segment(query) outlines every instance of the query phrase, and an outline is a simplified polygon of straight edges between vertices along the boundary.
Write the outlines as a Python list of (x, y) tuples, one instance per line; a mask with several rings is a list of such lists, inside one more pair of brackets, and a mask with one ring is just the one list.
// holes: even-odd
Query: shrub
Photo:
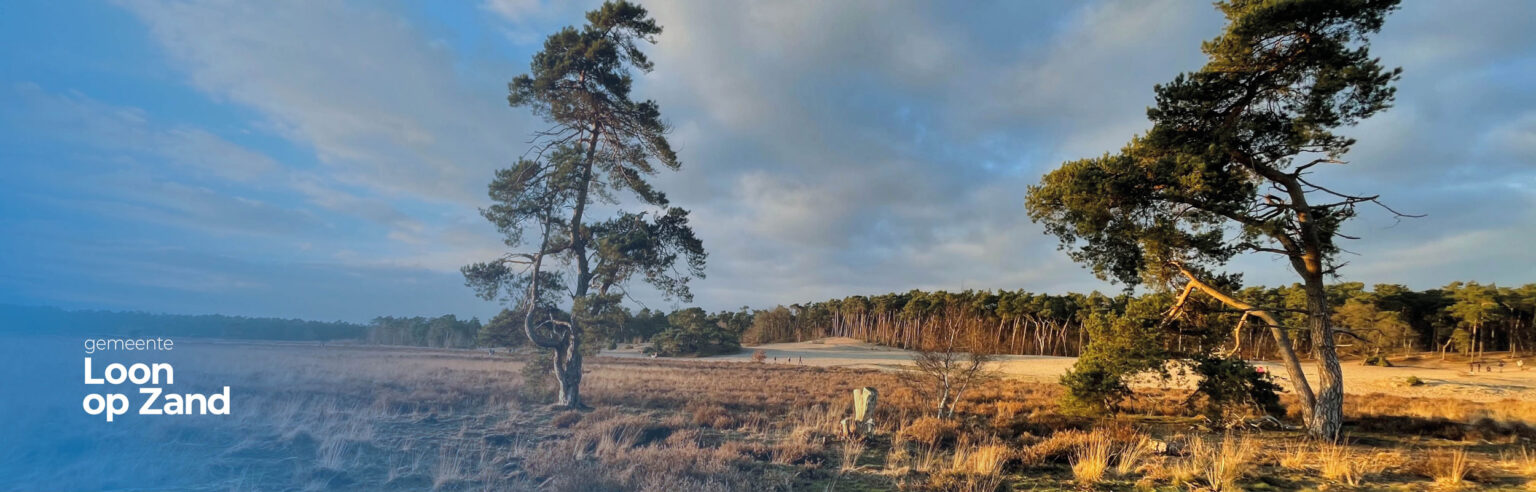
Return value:
[(575, 410), (571, 410), (555, 415), (550, 421), (553, 426), (557, 428), (567, 428), (581, 421), (582, 419), (582, 412)]
[(1061, 383), (1069, 389), (1064, 397), (1063, 406), (1069, 412), (1083, 414), (1098, 414), (1117, 410), (1118, 404), (1133, 394), (1125, 380), (1140, 374), (1153, 373), (1167, 378), (1165, 362), (1177, 356), (1163, 348), (1165, 335), (1159, 320), (1167, 309), (1167, 299), (1147, 297), (1129, 302), (1123, 315), (1108, 313), (1094, 313), (1083, 320), (1081, 329), (1087, 332), (1089, 341), (1074, 367), (1061, 378)]
[(540, 350), (534, 358), (526, 362), (519, 372), (522, 382), (518, 389), (518, 396), (524, 401), (531, 403), (549, 403), (553, 402), (558, 392), (553, 374), (553, 353), (547, 350)]
[(690, 402), (684, 409), (692, 414), (692, 421), (695, 425), (706, 426), (718, 429), (727, 429), (733, 427), (736, 423), (727, 410), (722, 406), (718, 404), (699, 402)]
[(646, 352), (667, 357), (692, 356), (701, 357), (739, 352), (741, 348), (739, 341), (724, 333), (705, 330), (688, 330), (672, 328), (655, 335), (652, 339), (653, 345)]
[(1362, 365), (1384, 367), (1393, 367), (1392, 363), (1385, 356), (1377, 355), (1373, 355), (1365, 358)]
[(709, 315), (699, 308), (691, 308), (677, 311), (666, 317), (671, 327), (651, 337), (653, 345), (646, 352), (669, 357), (684, 356), (705, 356), (734, 353), (741, 351), (740, 333), (728, 327), (730, 324)]
[(1076, 365), (1061, 376), (1060, 383), (1068, 389), (1062, 400), (1062, 409), (1069, 413), (1083, 415), (1100, 415), (1115, 410), (1120, 402), (1131, 395), (1131, 390), (1119, 375), (1099, 367), (1088, 359), (1080, 359)]
[(1026, 465), (1040, 465), (1050, 462), (1060, 462), (1067, 461), (1070, 456), (1089, 441), (1089, 433), (1078, 430), (1063, 430), (1052, 434), (1044, 440), (1034, 444), (1024, 451), (1020, 456), (1021, 461)]
[(1257, 371), (1254, 367), (1239, 359), (1210, 356), (1195, 358), (1194, 371), (1202, 377), (1194, 393), (1190, 398), (1192, 404), (1203, 404), (1204, 413), (1218, 421), (1234, 413), (1241, 414), (1251, 412), (1274, 415), (1284, 415), (1285, 409), (1280, 403), (1278, 393), (1279, 387), (1265, 374)]
[(766, 360), (767, 356), (765, 351), (761, 349), (758, 349), (753, 352), (751, 357), (753, 361), (758, 363), (762, 363)]
[(951, 442), (958, 436), (959, 424), (953, 421), (931, 417), (921, 417), (902, 427), (898, 433), (898, 437), (904, 440), (935, 446)]
[(1420, 386), (1425, 384), (1423, 380), (1413, 375), (1409, 375), (1404, 381), (1406, 385), (1411, 386)]

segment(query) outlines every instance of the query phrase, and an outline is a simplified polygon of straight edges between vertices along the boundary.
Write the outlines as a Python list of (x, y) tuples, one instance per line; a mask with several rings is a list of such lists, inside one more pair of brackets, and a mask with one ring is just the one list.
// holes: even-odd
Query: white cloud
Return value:
[(273, 131), (311, 147), (340, 182), (367, 187), (383, 194), (411, 194), (418, 198), (468, 205), (475, 202), (488, 171), (509, 162), (523, 150), (517, 145), (528, 132), (528, 118), (508, 110), (497, 86), (465, 87), (452, 51), (422, 35), (406, 18), (364, 6), (333, 2), (193, 3), (148, 1), (129, 1), (123, 4), (147, 24), (152, 34), (201, 91), (261, 111)]
[[(1064, 16), (1016, 12), (1013, 4), (968, 8), (907, 2), (797, 2), (762, 4), (661, 0), (646, 4), (665, 31), (651, 48), (657, 71), (637, 76), (636, 96), (659, 100), (685, 164), (682, 173), (658, 177), (662, 189), (694, 213), (694, 224), (710, 252), (709, 278), (696, 284), (699, 303), (712, 309), (919, 288), (1019, 288), (1055, 292), (1106, 287), (1053, 249), (1056, 243), (1023, 215), (1024, 188), (1062, 161), (1114, 150), (1143, 128), (1154, 85), (1203, 63), (1199, 42), (1219, 32), (1221, 16), (1205, 3), (1166, 1), (1039, 5), (1017, 10), (1071, 10)], [(524, 110), (505, 107), (503, 81), (521, 71), (527, 58), (486, 61), (424, 34), (421, 22), (370, 4), (297, 2), (189, 3), (146, 0), (125, 3), (197, 89), (214, 98), (256, 111), (256, 128), (289, 139), (324, 163), (318, 169), (295, 171), (196, 128), (159, 125), (144, 110), (104, 107), (89, 109), (97, 140), (151, 140), (165, 157), (230, 180), (260, 180), (297, 195), (329, 226), (333, 215), (367, 221), (371, 229), (339, 233), (336, 239), (301, 237), (298, 242), (349, 266), (428, 269), (440, 273), (492, 255), (499, 247), (475, 212), (491, 170), (522, 154), (535, 120)], [(1388, 229), (1377, 211), (1350, 225), (1366, 232), (1357, 248), (1366, 258), (1345, 271), (1352, 279), (1378, 276), (1421, 284), (1486, 275), (1514, 275), (1506, 269), (1485, 267), (1476, 244), (1493, 240), (1517, 244), (1532, 231), (1533, 218), (1497, 210), (1530, 206), (1530, 115), (1531, 57), (1510, 53), (1532, 34), (1504, 9), (1421, 3), (1391, 17), (1376, 46), (1386, 63), (1407, 67), (1397, 107), (1349, 132), (1362, 139), (1350, 167), (1324, 170), (1328, 182), (1404, 200), (1440, 215)], [(494, 15), (518, 49), (532, 49), (555, 27), (583, 22), (579, 11), (596, 3), (487, 0), (475, 8)], [(1254, 283), (1289, 282), (1285, 266), (1259, 258), (1235, 264)], [(64, 108), (91, 104), (87, 97), (54, 97)], [(1514, 251), (1495, 248), (1495, 256), (1519, 260)], [(227, 161), (197, 160), (204, 155), (228, 156)]]
[(483, 8), (513, 22), (518, 22), (522, 21), (530, 15), (538, 11), (541, 6), (539, 0), (485, 0), (482, 4)]
[(18, 118), (35, 135), (115, 153), (130, 152), (151, 155), (181, 167), (183, 171), (222, 179), (250, 182), (270, 177), (280, 169), (280, 165), (267, 155), (259, 153), (198, 128), (187, 126), (169, 126), (152, 122), (147, 112), (140, 108), (116, 106), (99, 101), (79, 93), (52, 94), (33, 84), (21, 84), (12, 88), (17, 102), (8, 113), (11, 118)]

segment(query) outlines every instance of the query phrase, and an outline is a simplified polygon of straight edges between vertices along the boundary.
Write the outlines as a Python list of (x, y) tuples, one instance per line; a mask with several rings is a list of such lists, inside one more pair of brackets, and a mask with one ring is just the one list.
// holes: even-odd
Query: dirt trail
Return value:
[[(1493, 401), (1505, 399), (1536, 401), (1536, 370), (1519, 371), (1513, 364), (1472, 375), (1461, 365), (1442, 365), (1438, 360), (1425, 358), (1417, 361), (1400, 362), (1396, 367), (1365, 366), (1347, 362), (1344, 371), (1346, 392), (1353, 394), (1385, 393), (1403, 396), (1454, 398), (1476, 401)], [(750, 362), (753, 350), (763, 349), (769, 363), (882, 369), (891, 370), (910, 364), (911, 358), (908, 351), (866, 343), (850, 338), (828, 338), (805, 342), (768, 344), (748, 348), (737, 354), (709, 357), (700, 360)], [(1054, 382), (1075, 363), (1075, 357), (1031, 356), (1008, 355), (999, 357), (996, 368), (1005, 375), (1031, 381)], [(637, 348), (606, 351), (602, 355), (618, 357), (647, 357)], [(1256, 362), (1273, 374), (1284, 375), (1284, 368), (1277, 362)], [(1411, 387), (1402, 383), (1410, 376), (1418, 377), (1425, 384)], [(1316, 381), (1315, 366), (1306, 362), (1304, 369), (1310, 380)], [(1175, 381), (1173, 386), (1189, 384)], [(1282, 387), (1290, 387), (1283, 380)]]

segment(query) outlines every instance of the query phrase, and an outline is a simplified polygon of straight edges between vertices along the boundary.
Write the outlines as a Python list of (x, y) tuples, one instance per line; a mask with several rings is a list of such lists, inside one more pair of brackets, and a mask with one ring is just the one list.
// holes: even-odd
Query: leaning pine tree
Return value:
[[(1059, 238), (1075, 260), (1089, 265), (1098, 275), (1133, 285), (1143, 282), (1182, 287), (1184, 298), (1195, 290), (1255, 318), (1271, 330), (1303, 407), (1310, 435), (1336, 440), (1342, 423), (1343, 386), (1324, 280), (1342, 266), (1336, 260), (1341, 223), (1354, 216), (1357, 204), (1376, 203), (1376, 196), (1343, 194), (1315, 183), (1312, 172), (1320, 165), (1339, 164), (1354, 141), (1334, 132), (1388, 108), (1395, 94), (1391, 84), (1401, 71), (1384, 67), (1369, 55), (1367, 36), (1379, 30), (1387, 13), (1396, 8), (1397, 0), (1231, 0), (1217, 4), (1228, 20), (1224, 34), (1202, 45), (1210, 61), (1201, 69), (1155, 88), (1156, 105), (1147, 111), (1153, 127), (1118, 153), (1066, 163), (1029, 190), (1028, 206), (1031, 216)], [(1272, 307), (1256, 305), (1223, 291), (1217, 269), (1242, 252), (1283, 256), (1301, 279), (1307, 298), (1306, 313), (1318, 367), (1318, 388), (1315, 393), (1303, 373), (1286, 329)], [(1178, 305), (1167, 315), (1178, 316)]]
[[(687, 210), (670, 206), (666, 197), (645, 180), (661, 166), (675, 171), (681, 164), (665, 137), (668, 130), (654, 101), (631, 101), (631, 68), (648, 72), (653, 66), (637, 45), (653, 41), (662, 30), (640, 5), (611, 1), (586, 14), (588, 23), (579, 29), (570, 26), (549, 37), (531, 62), (531, 73), (516, 77), (510, 84), (509, 102), (515, 107), (527, 107), (551, 125), (534, 136), (533, 158), (519, 160), (512, 168), (499, 170), (488, 188), (494, 204), (480, 212), (503, 233), (505, 244), (514, 250), (500, 258), (462, 267), (467, 284), (488, 300), (504, 299), (522, 314), (522, 331), (534, 345), (554, 351), (554, 372), (559, 384), (558, 406), (581, 409), (582, 341), (614, 327), (627, 280), (638, 274), (666, 296), (691, 301), (688, 280), (703, 276), (705, 251), (689, 225)], [(598, 219), (592, 206), (599, 201), (618, 211)], [(624, 211), (623, 203), (637, 204), (643, 211)], [(637, 200), (621, 202), (621, 193)], [(570, 313), (561, 312), (568, 298)]]

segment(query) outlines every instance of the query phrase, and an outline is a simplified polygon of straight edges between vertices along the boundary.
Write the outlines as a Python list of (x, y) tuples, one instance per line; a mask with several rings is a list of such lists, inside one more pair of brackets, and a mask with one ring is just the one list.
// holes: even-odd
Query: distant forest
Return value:
[(368, 327), (356, 323), (311, 321), (296, 319), (265, 318), (219, 315), (177, 315), (139, 312), (87, 311), (67, 311), (59, 308), (0, 305), (0, 332), (16, 333), (85, 336), (155, 337), (196, 337), (261, 340), (318, 341), (363, 338)]
[(378, 317), (366, 325), (339, 321), (326, 322), (295, 319), (217, 315), (180, 315), (137, 312), (87, 311), (69, 311), (58, 308), (0, 305), (0, 333), (42, 334), (95, 337), (192, 337), (249, 340), (294, 341), (354, 341), (386, 345), (465, 348), (473, 348), (482, 324), (476, 319), (461, 321), (451, 314), (434, 318), (420, 317)]
[[(1096, 314), (1123, 314), (1132, 299), (1155, 301), (1172, 308), (1175, 294), (1165, 293), (1108, 296), (1100, 293), (1054, 295), (1015, 291), (911, 292), (874, 296), (856, 296), (755, 312), (742, 341), (747, 344), (805, 340), (827, 336), (845, 336), (889, 346), (912, 348), (924, 341), (925, 330), (937, 326), (960, 326), (971, 335), (982, 337), (1000, 354), (1076, 356), (1087, 343), (1084, 323)], [(1490, 351), (1529, 351), (1536, 346), (1536, 283), (1514, 288), (1471, 282), (1455, 282), (1438, 289), (1414, 291), (1402, 285), (1379, 284), (1369, 289), (1357, 281), (1328, 286), (1334, 321), (1342, 333), (1338, 340), (1343, 353), (1366, 356), (1425, 350), (1474, 355)], [(1200, 326), (1171, 324), (1162, 340), (1169, 345), (1238, 341), (1233, 353), (1246, 358), (1274, 357), (1274, 341), (1256, 319), (1244, 323), (1240, 313), (1226, 311), (1219, 305), (1195, 301), (1192, 309), (1203, 314)], [(1311, 342), (1305, 322), (1305, 295), (1299, 285), (1278, 288), (1252, 287), (1236, 291), (1240, 299), (1284, 313), (1282, 321), (1291, 328), (1300, 353), (1310, 353)], [(1227, 335), (1213, 338), (1213, 331)]]
[[(1101, 314), (1123, 315), (1133, 299), (1173, 306), (1175, 294), (1037, 294), (1024, 291), (916, 291), (846, 298), (756, 310), (747, 309), (709, 313), (697, 308), (664, 311), (620, 309), (618, 315), (593, 325), (588, 346), (595, 348), (633, 342), (650, 342), (661, 355), (705, 355), (734, 352), (741, 346), (842, 336), (894, 347), (915, 348), (938, 327), (957, 327), (969, 336), (981, 337), (999, 354), (1078, 356), (1091, 332), (1084, 324)], [(1470, 355), (1492, 351), (1529, 352), (1536, 348), (1536, 283), (1514, 288), (1474, 282), (1454, 282), (1438, 289), (1415, 291), (1400, 285), (1347, 282), (1329, 286), (1334, 321), (1342, 331), (1339, 341), (1343, 353), (1360, 356), (1389, 355), (1425, 350)], [(363, 343), (450, 348), (515, 347), (526, 344), (519, 315), (507, 310), (484, 324), (477, 319), (462, 320), (451, 314), (437, 317), (379, 317), (366, 324), (215, 315), (173, 315), (136, 312), (68, 311), (55, 308), (0, 305), (0, 332), (98, 336), (157, 336), (300, 341), (354, 340)], [(1201, 314), (1198, 323), (1171, 323), (1161, 341), (1169, 345), (1222, 343), (1237, 356), (1256, 359), (1274, 357), (1273, 340), (1262, 326), (1209, 302), (1193, 301), (1185, 309)], [(1280, 288), (1252, 287), (1237, 291), (1240, 298), (1275, 310), (1293, 328), (1305, 327), (1305, 294), (1295, 285)], [(1292, 329), (1299, 353), (1310, 353), (1309, 330)]]

